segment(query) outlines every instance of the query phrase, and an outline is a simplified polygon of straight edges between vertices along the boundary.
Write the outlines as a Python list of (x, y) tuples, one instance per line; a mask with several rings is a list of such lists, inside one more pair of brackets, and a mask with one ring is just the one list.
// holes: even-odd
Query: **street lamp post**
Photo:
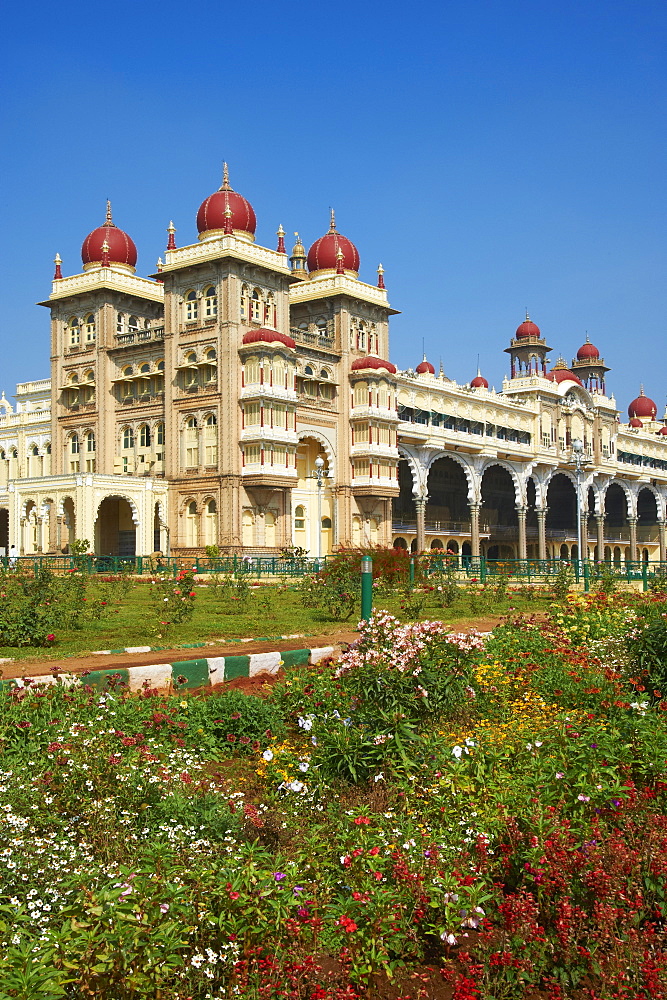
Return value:
[(322, 553), (322, 538), (321, 534), (322, 522), (322, 492), (328, 473), (324, 468), (325, 462), (319, 454), (315, 460), (315, 467), (314, 478), (316, 479), (317, 493), (317, 509), (318, 513), (317, 528), (317, 550), (318, 570), (319, 570)]
[(572, 450), (576, 471), (576, 495), (578, 554), (578, 562), (582, 574), (584, 565), (583, 556), (582, 516), (581, 488), (581, 478), (582, 474), (584, 445), (581, 439), (577, 438), (572, 440)]

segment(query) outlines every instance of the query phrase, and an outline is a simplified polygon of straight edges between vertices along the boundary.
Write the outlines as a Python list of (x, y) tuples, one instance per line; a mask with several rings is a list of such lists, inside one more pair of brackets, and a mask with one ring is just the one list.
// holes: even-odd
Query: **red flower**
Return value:
[(353, 920), (345, 915), (344, 915), (339, 918), (338, 923), (347, 933), (351, 933), (357, 930), (358, 926)]
[(366, 817), (362, 817), (356, 817), (353, 822), (357, 825), (362, 825), (362, 824), (366, 825), (370, 824), (370, 820)]
[(55, 634), (51, 633), (46, 636), (46, 640), (51, 642), (55, 640)]

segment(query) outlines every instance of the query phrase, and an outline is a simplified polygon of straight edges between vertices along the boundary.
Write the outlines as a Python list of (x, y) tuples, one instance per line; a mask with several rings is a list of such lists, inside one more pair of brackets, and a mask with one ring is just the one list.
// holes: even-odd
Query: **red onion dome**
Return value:
[(281, 343), (290, 348), (294, 349), (296, 345), (294, 340), (287, 335), (275, 330), (264, 328), (250, 330), (244, 334), (242, 341), (243, 345), (258, 343)]
[(642, 428), (643, 426), (642, 420), (636, 417), (632, 417), (629, 422), (629, 426), (633, 428)]
[(628, 411), (629, 418), (636, 417), (650, 420), (654, 419), (657, 411), (656, 404), (648, 397), (644, 395), (643, 385), (640, 390), (640, 395), (629, 404)]
[(545, 376), (549, 380), (558, 383), (566, 381), (572, 381), (581, 386), (583, 386), (583, 384), (579, 377), (562, 364), (558, 364)]
[[(106, 263), (124, 266), (134, 271), (137, 260), (137, 250), (132, 238), (112, 222), (111, 202), (107, 201), (106, 219), (104, 225), (93, 230), (85, 239), (82, 245), (81, 253), (84, 269), (100, 264)], [(106, 249), (104, 246), (106, 240)]]
[(660, 428), (660, 429), (657, 433), (660, 435), (667, 435), (667, 426), (664, 426)]
[(538, 326), (530, 320), (528, 313), (527, 312), (525, 321), (520, 324), (516, 330), (515, 335), (517, 339), (532, 337), (541, 338), (541, 333)]
[(354, 277), (358, 276), (360, 261), (358, 250), (351, 241), (337, 232), (336, 228), (334, 211), (331, 209), (331, 219), (329, 231), (311, 245), (307, 258), (308, 272), (312, 274), (322, 271), (334, 271), (345, 273), (351, 273)]
[(360, 371), (366, 369), (384, 369), (392, 374), (396, 374), (397, 369), (392, 363), (375, 356), (369, 355), (358, 359), (351, 364), (351, 371)]
[(424, 355), (423, 361), (415, 368), (417, 374), (430, 374), (435, 375), (435, 368), (426, 358)]
[(253, 238), (256, 230), (256, 216), (251, 204), (242, 196), (230, 188), (227, 164), (223, 164), (223, 183), (219, 190), (212, 194), (202, 202), (197, 214), (197, 225), (200, 241), (207, 234), (214, 232), (235, 233), (243, 233)]
[(474, 388), (482, 387), (488, 389), (489, 385), (488, 381), (483, 377), (479, 371), (477, 375), (471, 382), (469, 387)]
[(577, 353), (577, 360), (581, 361), (590, 360), (598, 360), (600, 356), (599, 350), (587, 340), (580, 348)]

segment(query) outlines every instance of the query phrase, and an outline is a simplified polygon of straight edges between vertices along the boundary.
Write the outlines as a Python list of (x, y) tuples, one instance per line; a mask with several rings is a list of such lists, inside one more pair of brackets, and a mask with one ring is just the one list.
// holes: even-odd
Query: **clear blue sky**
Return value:
[(554, 350), (569, 362), (588, 333), (612, 369), (607, 384), (624, 408), (643, 384), (662, 415), (667, 389), (663, 356), (667, 310), (665, 188), (667, 7), (663, 0), (588, 2), (529, 0), (447, 0), (443, 2), (328, 4), (125, 2), (101, 5), (39, 2), (5, 8), (2, 49), (3, 196), (0, 200), (2, 360), (0, 386), (13, 393), (15, 382), (49, 375), (48, 312), (33, 304), (48, 296), (55, 252), (62, 254), (64, 274), (79, 272), (81, 240), (104, 218), (105, 198), (112, 198), (115, 221), (133, 236), (139, 251), (138, 273), (150, 274), (166, 242), (165, 227), (173, 217), (179, 245), (196, 240), (196, 208), (220, 184), (221, 160), (229, 160), (232, 185), (252, 202), (258, 218), (257, 242), (274, 247), (276, 228), (300, 231), (307, 246), (327, 229), (329, 205), (335, 206), (339, 229), (359, 246), (362, 279), (375, 283), (377, 262), (383, 262), (391, 303), (403, 313), (392, 322), (392, 360), (403, 368), (421, 361), (422, 337), (430, 359), (460, 383), (475, 375), (478, 353), (482, 371), (497, 388), (508, 368), (504, 350), (526, 307)]

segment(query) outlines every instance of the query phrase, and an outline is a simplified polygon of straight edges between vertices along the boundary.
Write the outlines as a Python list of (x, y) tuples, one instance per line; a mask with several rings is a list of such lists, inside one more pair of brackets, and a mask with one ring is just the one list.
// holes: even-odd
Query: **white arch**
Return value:
[(324, 447), (323, 448), (327, 457), (330, 478), (334, 478), (335, 474), (335, 454), (333, 446), (327, 437), (320, 430), (305, 429), (298, 433), (297, 443), (311, 437)]
[(475, 471), (465, 459), (456, 453), (452, 453), (445, 451), (441, 451), (433, 454), (425, 468), (426, 470), (426, 484), (428, 484), (428, 476), (434, 463), (441, 458), (448, 458), (452, 460), (462, 468), (465, 476), (468, 488), (468, 494), (467, 498), (469, 503), (477, 502), (481, 488), (481, 476), (478, 483), (475, 477)]
[(609, 480), (604, 489), (603, 499), (606, 501), (606, 496), (609, 489), (612, 485), (618, 485), (622, 490), (626, 499), (626, 517), (632, 517), (636, 516), (636, 497), (629, 485), (623, 480), (614, 477)]
[(507, 471), (511, 478), (515, 491), (515, 504), (517, 507), (522, 506), (523, 502), (521, 484), (517, 470), (508, 462), (495, 458), (491, 458), (482, 465), (480, 472), (480, 482), (479, 487), (481, 500), (482, 484), (484, 473), (494, 466), (498, 466)]
[(108, 499), (123, 499), (129, 504), (132, 514), (133, 523), (137, 526), (139, 526), (140, 522), (139, 512), (135, 501), (130, 497), (126, 495), (117, 493), (111, 493), (102, 497), (97, 504), (95, 511), (95, 516), (94, 520), (98, 521), (100, 508), (103, 502)]

